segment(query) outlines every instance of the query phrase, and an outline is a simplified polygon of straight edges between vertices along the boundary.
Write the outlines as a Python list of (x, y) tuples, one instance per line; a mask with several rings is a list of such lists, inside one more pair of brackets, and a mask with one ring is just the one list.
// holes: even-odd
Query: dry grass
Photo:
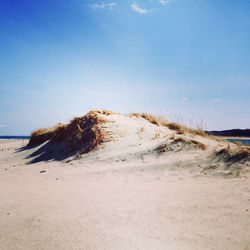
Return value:
[(246, 159), (250, 157), (250, 150), (242, 148), (243, 149), (241, 149), (233, 154), (230, 159), (232, 161), (240, 161)]
[(83, 153), (87, 152), (95, 148), (105, 140), (106, 136), (102, 130), (100, 129), (100, 125), (106, 121), (106, 120), (98, 116), (99, 111), (91, 111), (82, 117), (77, 117), (73, 119), (70, 123), (65, 125), (60, 124), (55, 127), (47, 129), (40, 129), (32, 132), (30, 140), (28, 146), (35, 146), (49, 140), (53, 143), (64, 142), (67, 147), (70, 151), (79, 151)]
[(111, 115), (116, 114), (116, 113), (110, 110), (93, 110), (90, 112), (99, 113), (97, 114)]
[(185, 139), (187, 138), (177, 137), (179, 138), (174, 138), (171, 143), (165, 143), (159, 146), (155, 149), (157, 153), (161, 155), (162, 154), (168, 152), (177, 152), (183, 150), (192, 150), (196, 149), (201, 150), (206, 150), (207, 148), (208, 147), (204, 144), (200, 142), (193, 140)]
[(186, 126), (176, 122), (170, 122), (167, 120), (162, 116), (155, 116), (151, 114), (145, 113), (139, 114), (141, 113), (133, 113), (129, 115), (130, 117), (143, 118), (147, 120), (151, 123), (158, 126), (164, 126), (169, 128), (169, 129), (177, 131), (178, 134), (185, 134), (185, 133), (207, 137), (209, 136), (205, 131), (200, 128), (195, 129), (189, 128)]
[(51, 138), (52, 142), (58, 142), (62, 141), (64, 137), (66, 134), (68, 126), (63, 124), (58, 124), (54, 129), (52, 133), (51, 134)]
[(86, 115), (82, 117), (78, 117), (73, 119), (68, 125), (67, 134), (65, 141), (70, 151), (80, 150), (83, 152), (87, 152), (93, 149), (103, 142), (104, 142), (105, 136), (100, 128), (100, 124), (101, 124), (107, 121), (106, 120), (99, 117), (95, 111), (91, 111)]
[(200, 128), (196, 129), (190, 128), (186, 126), (179, 123), (173, 122), (170, 123), (166, 125), (169, 129), (176, 130), (178, 134), (184, 134), (186, 133), (194, 135), (198, 135), (203, 137), (207, 137), (209, 136), (205, 131)]
[(133, 113), (129, 114), (129, 117), (143, 118), (144, 119), (155, 125), (160, 126), (166, 126), (169, 122), (162, 116), (157, 116), (147, 113)]
[(186, 145), (184, 144), (192, 146), (198, 149), (205, 150), (207, 149), (207, 146), (204, 144), (195, 140), (191, 140), (184, 138), (177, 138), (173, 140), (173, 143), (180, 143), (184, 145)]
[(206, 150), (207, 148), (208, 147), (204, 144), (200, 142), (193, 140), (190, 141), (190, 142), (195, 145), (197, 146), (195, 147), (202, 149), (202, 150)]
[(239, 145), (238, 147), (234, 148), (233, 149), (229, 147), (227, 148), (221, 149), (220, 151), (216, 152), (216, 155), (221, 159), (219, 160), (224, 160), (224, 161), (233, 163), (241, 161), (246, 161), (244, 160), (250, 159), (250, 147), (241, 146)]
[(178, 134), (184, 134), (185, 132), (184, 126), (180, 125), (181, 124), (174, 122), (172, 122), (168, 124), (165, 126), (169, 128), (169, 129), (177, 131)]
[(173, 151), (171, 147), (170, 146), (166, 144), (163, 144), (159, 146), (154, 150), (158, 153), (156, 154), (159, 154), (160, 155), (170, 151)]
[(160, 133), (156, 133), (153, 139), (155, 140), (160, 138)]
[(158, 126), (160, 125), (160, 121), (159, 120), (156, 116), (146, 113), (141, 113), (143, 114), (137, 113), (133, 113), (128, 116), (130, 117), (142, 118), (146, 120), (147, 120), (151, 123)]
[(54, 127), (52, 128), (44, 128), (36, 130), (32, 132), (31, 137), (29, 141), (28, 146), (34, 146), (39, 145), (50, 139), (52, 134), (56, 128)]

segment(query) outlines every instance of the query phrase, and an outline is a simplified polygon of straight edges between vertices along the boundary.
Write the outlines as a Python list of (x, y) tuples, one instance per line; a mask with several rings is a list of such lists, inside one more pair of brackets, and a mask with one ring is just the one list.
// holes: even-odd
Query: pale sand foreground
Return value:
[[(25, 158), (28, 154), (25, 150), (16, 154), (16, 149), (24, 145), (25, 141), (0, 141), (0, 249), (127, 249), (250, 249), (250, 175), (245, 173), (239, 178), (224, 179), (223, 177), (199, 176), (186, 169), (175, 170), (163, 164), (132, 165), (122, 161), (115, 164), (85, 164), (82, 160), (66, 163), (57, 161), (43, 162), (27, 165)], [(43, 169), (47, 172), (40, 173)]]

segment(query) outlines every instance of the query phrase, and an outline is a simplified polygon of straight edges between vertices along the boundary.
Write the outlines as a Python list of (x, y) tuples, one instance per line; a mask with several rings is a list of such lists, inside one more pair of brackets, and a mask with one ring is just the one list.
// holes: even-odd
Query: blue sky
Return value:
[(28, 134), (35, 128), (51, 126), (59, 122), (66, 122), (75, 116), (81, 115), (94, 108), (109, 109), (124, 113), (139, 111), (165, 115), (169, 119), (183, 121), (189, 125), (203, 124), (206, 129), (250, 128), (250, 0), (143, 0), (132, 1), (66, 0), (0, 0), (0, 135), (9, 134)]

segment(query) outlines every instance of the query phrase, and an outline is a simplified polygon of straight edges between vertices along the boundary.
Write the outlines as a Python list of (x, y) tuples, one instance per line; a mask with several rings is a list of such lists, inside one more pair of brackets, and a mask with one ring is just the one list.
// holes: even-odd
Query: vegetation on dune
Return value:
[(44, 128), (36, 130), (31, 133), (31, 136), (29, 141), (28, 146), (33, 146), (41, 144), (50, 139), (54, 131), (56, 130), (57, 126), (56, 127), (50, 128)]
[(105, 136), (99, 127), (101, 124), (106, 122), (106, 120), (98, 116), (98, 111), (91, 111), (82, 117), (77, 117), (71, 120), (69, 124), (59, 124), (53, 128), (45, 129), (40, 129), (32, 132), (30, 140), (28, 146), (36, 146), (41, 144), (48, 140), (49, 140), (53, 143), (57, 142), (64, 142), (67, 147), (70, 151), (80, 150), (82, 153), (87, 152), (95, 148), (105, 140)]
[[(93, 110), (88, 113), (84, 116), (80, 117), (76, 117), (67, 124), (59, 124), (51, 128), (45, 128), (36, 130), (32, 132), (30, 140), (28, 146), (36, 146), (41, 144), (49, 140), (54, 143), (64, 142), (68, 149), (71, 151), (77, 150), (82, 152), (86, 152), (91, 150), (96, 147), (103, 142), (108, 139), (108, 136), (104, 134), (104, 131), (100, 129), (100, 125), (106, 122), (106, 118), (99, 114), (107, 116), (117, 114), (109, 110)], [(202, 130), (200, 129), (195, 130), (175, 122), (171, 122), (167, 121), (164, 117), (160, 116), (155, 116), (148, 113), (135, 113), (128, 115), (131, 117), (142, 118), (157, 126), (164, 126), (176, 131), (179, 134), (189, 133), (197, 135), (206, 136), (208, 135)], [(200, 145), (196, 145), (198, 146), (203, 147)]]
[(156, 148), (156, 152), (159, 154), (163, 154), (163, 153), (172, 151), (176, 152), (182, 150), (194, 149), (201, 150), (206, 150), (207, 148), (208, 147), (204, 144), (200, 142), (181, 137), (177, 137), (179, 138), (173, 138), (171, 142), (162, 144)]
[(184, 145), (188, 145), (193, 146), (193, 147), (198, 149), (205, 150), (207, 149), (207, 146), (204, 144), (195, 140), (191, 140), (184, 138), (175, 138), (173, 141), (174, 144), (179, 143), (183, 144)]
[[(28, 146), (34, 146), (39, 145), (49, 140), (54, 143), (59, 142), (64, 142), (70, 150), (76, 150), (81, 147), (90, 149), (95, 147), (103, 141), (105, 136), (102, 133), (98, 126), (101, 123), (105, 122), (104, 118), (102, 118), (97, 114), (110, 115), (117, 114), (109, 110), (93, 110), (88, 113), (82, 117), (77, 117), (72, 120), (69, 124), (59, 124), (51, 128), (45, 128), (36, 130), (32, 132), (30, 140)], [(176, 122), (170, 122), (162, 116), (155, 116), (148, 113), (133, 113), (129, 115), (131, 117), (142, 118), (157, 126), (164, 126), (170, 129), (177, 131), (178, 134), (184, 134), (186, 133), (203, 136), (209, 136), (201, 129), (194, 129), (186, 127), (186, 126)]]
[(158, 126), (163, 126), (169, 123), (168, 122), (163, 116), (157, 116), (147, 113), (132, 113), (128, 115), (130, 116), (129, 117), (143, 118), (143, 119), (147, 120), (151, 123)]
[(202, 129), (200, 128), (195, 129), (191, 128), (190, 128), (180, 123), (176, 122), (170, 122), (167, 120), (162, 116), (155, 116), (151, 114), (145, 113), (131, 113), (129, 116), (131, 117), (142, 118), (149, 121), (151, 123), (158, 126), (164, 126), (169, 128), (169, 129), (177, 131), (178, 134), (183, 134), (187, 133), (195, 135), (203, 136), (204, 137), (209, 135)]
[(93, 110), (90, 112), (94, 112), (100, 114), (107, 115), (111, 115), (118, 114), (110, 110)]
[[(89, 152), (97, 147), (104, 142), (106, 142), (113, 138), (112, 135), (112, 131), (105, 130), (103, 124), (107, 122), (108, 120), (107, 116), (117, 114), (108, 110), (99, 111), (101, 110), (94, 110), (81, 117), (76, 117), (67, 124), (59, 124), (51, 128), (43, 128), (32, 132), (28, 145), (30, 147), (42, 144), (48, 141), (51, 143), (64, 143), (67, 149), (71, 152), (76, 152), (80, 154)], [(208, 137), (217, 140), (217, 138), (207, 134), (201, 129), (194, 129), (186, 127), (186, 126), (176, 122), (170, 122), (161, 116), (156, 116), (146, 113), (134, 113), (129, 115), (129, 117), (142, 118), (157, 126), (164, 126), (174, 131), (169, 138), (171, 140), (155, 149), (160, 154), (171, 151), (177, 152), (181, 150), (206, 150), (208, 146), (197, 140), (192, 136), (184, 136), (187, 135), (196, 135), (204, 137)], [(230, 143), (228, 147), (214, 153), (218, 162), (224, 162), (230, 164), (236, 162), (242, 162), (250, 159), (250, 147), (235, 144), (235, 146), (230, 148)], [(141, 137), (144, 130), (142, 127), (137, 133)], [(153, 139), (155, 140), (160, 138), (160, 134), (156, 133)]]
[[(64, 142), (68, 149), (71, 151), (77, 150), (88, 151), (96, 147), (103, 142), (109, 139), (107, 135), (105, 135), (103, 130), (100, 129), (100, 125), (106, 122), (105, 117), (98, 114), (101, 114), (107, 116), (117, 114), (109, 110), (93, 110), (88, 113), (84, 116), (80, 117), (76, 117), (67, 124), (59, 124), (51, 128), (45, 128), (36, 130), (32, 132), (30, 140), (28, 146), (36, 146), (41, 144), (49, 140), (53, 143)], [(196, 135), (204, 137), (213, 137), (214, 139), (218, 139), (216, 137), (209, 135), (203, 130), (200, 128), (196, 129), (190, 128), (177, 122), (171, 122), (167, 120), (162, 116), (157, 116), (147, 113), (133, 113), (128, 116), (131, 117), (142, 118), (157, 126), (163, 126), (175, 131), (176, 133), (181, 135), (188, 134)], [(194, 140), (192, 140), (187, 142), (194, 145), (198, 148), (205, 150), (207, 146)], [(238, 154), (242, 156), (249, 154), (250, 149), (245, 149)], [(228, 154), (233, 154), (229, 152)]]
[(216, 156), (220, 158), (220, 160), (224, 160), (224, 161), (233, 163), (235, 162), (244, 161), (248, 159), (250, 159), (250, 147), (244, 146), (239, 146), (238, 144), (238, 146), (232, 149), (230, 147), (219, 150), (221, 151), (216, 152)]

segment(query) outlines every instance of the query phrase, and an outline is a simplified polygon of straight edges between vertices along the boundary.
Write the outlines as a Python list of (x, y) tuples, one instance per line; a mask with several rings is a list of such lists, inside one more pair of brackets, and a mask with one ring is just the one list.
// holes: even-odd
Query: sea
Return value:
[(250, 138), (248, 139), (240, 139), (236, 138), (238, 139), (234, 138), (227, 138), (226, 140), (230, 142), (238, 143), (236, 142), (246, 145), (250, 145)]
[(31, 137), (29, 136), (0, 136), (0, 139), (7, 139), (5, 140), (10, 139), (23, 139), (21, 140), (25, 139), (29, 139)]

